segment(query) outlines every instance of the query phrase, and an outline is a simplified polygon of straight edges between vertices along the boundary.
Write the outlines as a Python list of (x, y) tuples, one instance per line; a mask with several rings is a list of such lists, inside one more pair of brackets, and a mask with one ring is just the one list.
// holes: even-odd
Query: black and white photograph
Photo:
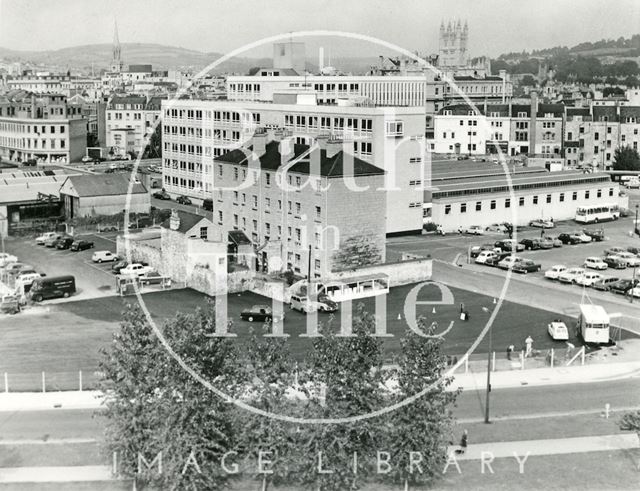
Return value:
[(640, 0), (0, 0), (0, 491), (443, 491), (636, 490), (640, 481)]

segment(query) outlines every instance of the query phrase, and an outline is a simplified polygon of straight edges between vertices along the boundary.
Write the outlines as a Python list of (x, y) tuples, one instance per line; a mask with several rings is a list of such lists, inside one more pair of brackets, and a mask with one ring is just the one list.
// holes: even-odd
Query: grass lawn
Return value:
[[(77, 388), (78, 370), (83, 370), (85, 384), (91, 381), (91, 373), (97, 365), (99, 349), (108, 345), (125, 305), (136, 301), (135, 297), (106, 297), (96, 299), (51, 305), (49, 310), (37, 314), (27, 313), (0, 318), (0, 372), (8, 372), (13, 390), (38, 390), (41, 386), (40, 372), (66, 372), (58, 375), (47, 375), (47, 390)], [(417, 306), (417, 315), (423, 315), (443, 328), (455, 320), (454, 328), (447, 334), (444, 349), (447, 354), (462, 355), (477, 337), (485, 325), (494, 306), (492, 298), (465, 290), (451, 288), (454, 298), (454, 305), (437, 305), (433, 314), (431, 305)], [(518, 349), (524, 348), (524, 339), (530, 335), (534, 338), (534, 349), (564, 347), (564, 343), (553, 342), (546, 333), (546, 323), (559, 315), (523, 305), (505, 302), (495, 320), (493, 327), (493, 345), (495, 350), (501, 353), (512, 343)], [(205, 303), (207, 296), (192, 290), (185, 289), (146, 294), (144, 298), (147, 306), (156, 320), (160, 322), (180, 311), (189, 313)], [(404, 312), (405, 297), (414, 285), (393, 288), (387, 299), (387, 330), (394, 337), (384, 338), (384, 356), (389, 357), (399, 349), (400, 336), (407, 328)], [(306, 329), (306, 316), (288, 309), (284, 325), (292, 353), (301, 360), (311, 345), (311, 340), (299, 337)], [(249, 292), (228, 297), (228, 312), (235, 325), (231, 329), (239, 335), (239, 342), (248, 335), (250, 323), (238, 319), (240, 311), (255, 304), (270, 303), (265, 298)], [(418, 300), (440, 300), (440, 292), (436, 287), (424, 287)], [(470, 315), (470, 321), (459, 321), (460, 302), (464, 304)], [(374, 299), (359, 300), (367, 311), (374, 311)], [(477, 354), (487, 351), (486, 338), (476, 349)], [(338, 327), (341, 318), (337, 315), (332, 322)], [(329, 315), (321, 314), (320, 320), (328, 321)], [(568, 325), (572, 324), (571, 318), (563, 318)], [(579, 345), (578, 339), (571, 339), (574, 344)]]

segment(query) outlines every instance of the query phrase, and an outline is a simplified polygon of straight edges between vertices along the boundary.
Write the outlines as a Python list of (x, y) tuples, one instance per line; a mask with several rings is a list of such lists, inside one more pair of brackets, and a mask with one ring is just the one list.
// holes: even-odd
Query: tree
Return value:
[(144, 154), (144, 158), (162, 158), (162, 123), (159, 123), (154, 130), (149, 139), (149, 143), (145, 149)]
[(348, 238), (341, 243), (339, 250), (333, 256), (334, 265), (336, 270), (345, 269), (352, 269), (365, 266), (382, 263), (382, 254), (377, 244), (373, 242), (371, 237), (364, 235), (359, 236), (353, 236)]
[[(138, 308), (129, 308), (124, 315), (120, 330), (114, 337), (110, 349), (103, 351), (101, 369), (104, 374), (103, 389), (108, 395), (105, 415), (107, 419), (107, 445), (112, 452), (118, 452), (121, 471), (123, 475), (162, 489), (222, 489), (230, 476), (219, 466), (222, 456), (237, 445), (233, 425), (232, 406), (204, 387), (181, 367), (164, 349)], [(210, 304), (191, 315), (180, 314), (164, 323), (163, 333), (169, 344), (185, 363), (203, 377), (228, 391), (235, 391), (243, 381), (239, 377), (237, 354), (232, 339), (207, 336), (215, 329), (215, 312)], [(137, 474), (140, 454), (150, 463), (158, 456), (161, 451), (162, 473), (156, 468), (143, 467)]]
[[(440, 475), (446, 463), (448, 442), (452, 430), (453, 418), (451, 409), (459, 392), (446, 390), (452, 381), (451, 377), (447, 378), (443, 377), (447, 365), (446, 358), (441, 351), (443, 339), (439, 337), (423, 337), (412, 331), (407, 331), (402, 339), (400, 354), (396, 363), (398, 367), (395, 373), (399, 389), (394, 396), (394, 402), (399, 402), (428, 389), (426, 393), (410, 404), (401, 407), (390, 413), (384, 440), (384, 446), (391, 456), (393, 462), (392, 471), (385, 475), (388, 480), (398, 484), (404, 484), (406, 489), (411, 485), (433, 483)], [(437, 329), (436, 323), (429, 325), (425, 318), (420, 318), (417, 325), (423, 333), (429, 336), (435, 336)], [(411, 465), (419, 459), (420, 467)], [(412, 457), (411, 452), (417, 452)]]
[(627, 170), (636, 171), (640, 171), (640, 156), (636, 150), (629, 146), (624, 146), (616, 149), (614, 153), (613, 169), (621, 171)]
[(533, 76), (526, 74), (521, 80), (520, 84), (524, 86), (531, 86), (536, 87), (537, 83)]

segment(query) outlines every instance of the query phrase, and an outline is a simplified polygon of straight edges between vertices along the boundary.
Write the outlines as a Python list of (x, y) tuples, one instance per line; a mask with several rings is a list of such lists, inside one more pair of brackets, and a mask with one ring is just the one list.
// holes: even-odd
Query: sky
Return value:
[[(571, 46), (581, 42), (632, 35), (640, 32), (640, 0), (180, 0), (0, 0), (0, 47), (21, 50), (48, 50), (80, 45), (112, 43), (114, 19), (117, 19), (120, 41), (163, 44), (202, 51), (224, 53), (267, 36), (294, 31), (318, 29), (345, 31), (374, 36), (412, 51), (435, 53), (438, 48), (438, 30), (442, 19), (467, 19), (470, 33), (469, 46), (471, 56), (487, 55), (495, 56), (504, 52), (536, 49), (561, 45)], [(345, 39), (335, 38), (321, 42), (337, 56), (360, 54), (361, 48)], [(264, 49), (245, 54), (261, 56), (270, 52)]]

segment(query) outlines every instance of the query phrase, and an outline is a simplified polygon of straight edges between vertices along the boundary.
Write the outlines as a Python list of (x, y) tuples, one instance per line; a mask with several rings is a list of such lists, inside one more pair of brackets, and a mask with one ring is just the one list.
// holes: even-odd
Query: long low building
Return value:
[(473, 225), (486, 226), (495, 223), (507, 222), (524, 225), (535, 219), (565, 220), (575, 218), (577, 208), (609, 204), (624, 207), (628, 206), (628, 197), (621, 194), (619, 185), (611, 180), (610, 175), (603, 173), (584, 173), (576, 171), (530, 173), (520, 172), (509, 174), (508, 179), (505, 174), (436, 180), (431, 188), (425, 192), (425, 204), (431, 203), (430, 221), (442, 226), (445, 232), (450, 232)]

